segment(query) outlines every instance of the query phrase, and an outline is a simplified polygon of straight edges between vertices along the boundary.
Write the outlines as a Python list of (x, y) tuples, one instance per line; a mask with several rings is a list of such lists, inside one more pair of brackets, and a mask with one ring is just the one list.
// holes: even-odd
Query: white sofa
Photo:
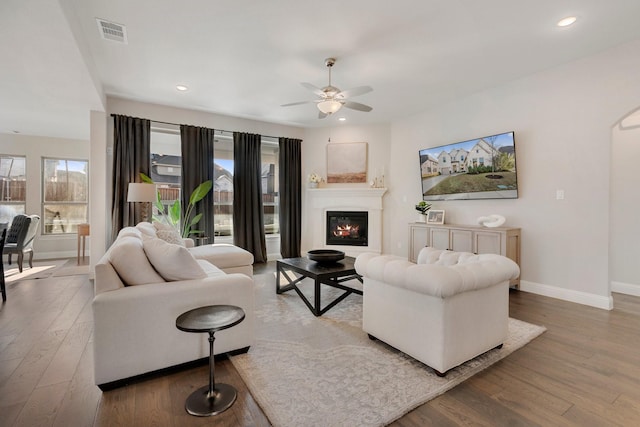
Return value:
[[(216, 333), (215, 354), (247, 351), (254, 341), (254, 283), (251, 275), (236, 273), (228, 274), (208, 261), (195, 258), (187, 248), (142, 233), (139, 227), (126, 227), (95, 267), (93, 311), (94, 321), (94, 380), (103, 390), (124, 384), (134, 377), (208, 357), (209, 353), (208, 334), (189, 333), (178, 330), (174, 323), (180, 314), (196, 307), (219, 304), (237, 305), (243, 309), (246, 317), (241, 323), (229, 329)], [(212, 252), (207, 258), (215, 260)]]
[(415, 264), (401, 257), (368, 253), (358, 255), (355, 264), (356, 271), (364, 277), (363, 304), (363, 329), (373, 339), (377, 338), (433, 368), (439, 376), (445, 375), (447, 371), (475, 357), (504, 343), (508, 332), (508, 305), (509, 281), (519, 276), (519, 266), (504, 256), (489, 254), (476, 255), (467, 253), (439, 250), (427, 247), (422, 249)]

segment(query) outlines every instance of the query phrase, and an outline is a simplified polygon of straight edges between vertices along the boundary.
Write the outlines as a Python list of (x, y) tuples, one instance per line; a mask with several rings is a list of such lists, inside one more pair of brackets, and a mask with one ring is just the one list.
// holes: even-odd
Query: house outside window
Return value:
[(72, 234), (77, 232), (77, 224), (88, 223), (88, 160), (50, 158), (43, 158), (42, 163), (43, 176), (42, 214), (43, 234)]
[(26, 205), (26, 157), (22, 156), (4, 155), (0, 155), (0, 223), (5, 223), (9, 226), (16, 215), (25, 213)]

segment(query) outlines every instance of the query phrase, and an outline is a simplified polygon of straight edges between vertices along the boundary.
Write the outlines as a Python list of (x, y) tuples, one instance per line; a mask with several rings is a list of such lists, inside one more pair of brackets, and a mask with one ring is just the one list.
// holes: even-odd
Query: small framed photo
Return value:
[(426, 223), (429, 224), (444, 224), (445, 211), (443, 210), (429, 210), (427, 214)]

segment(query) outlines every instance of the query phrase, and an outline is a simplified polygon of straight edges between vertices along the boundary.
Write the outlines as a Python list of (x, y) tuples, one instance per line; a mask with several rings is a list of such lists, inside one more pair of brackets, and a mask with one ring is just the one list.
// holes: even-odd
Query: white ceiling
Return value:
[[(319, 2), (292, 0), (263, 1), (253, 0), (1, 0), (0, 13), (0, 132), (89, 139), (89, 110), (104, 110), (105, 95), (306, 127), (337, 125), (338, 116), (344, 116), (350, 124), (380, 123), (407, 116), (455, 99), (640, 37), (640, 0), (542, 0), (532, 1), (496, 0), (405, 0), (385, 1), (363, 0), (326, 0)], [(326, 86), (328, 77), (323, 59), (336, 56), (332, 83), (342, 89), (368, 84), (375, 90), (352, 100), (373, 106), (371, 113), (343, 109), (335, 115), (319, 121), (315, 104), (280, 108), (280, 104), (314, 99), (314, 95), (298, 83), (307, 81), (319, 87)], [(95, 17), (126, 25), (128, 45), (101, 39)], [(570, 28), (556, 28), (556, 21), (568, 15), (577, 15), (579, 21)], [(186, 84), (190, 89), (183, 93), (176, 91), (175, 84)]]

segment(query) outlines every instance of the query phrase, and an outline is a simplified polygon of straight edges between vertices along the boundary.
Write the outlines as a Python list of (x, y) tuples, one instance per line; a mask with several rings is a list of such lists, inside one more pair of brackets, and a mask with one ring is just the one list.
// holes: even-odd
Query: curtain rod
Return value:
[[(155, 123), (165, 124), (170, 125), (177, 126), (181, 126), (180, 124), (162, 121), (157, 120), (147, 119), (148, 120)], [(231, 131), (219, 129), (214, 129), (214, 132), (220, 132), (220, 134), (228, 133), (232, 135), (235, 131)], [(275, 139), (279, 139), (279, 137), (266, 135), (259, 135), (262, 137)], [(112, 117), (118, 116), (118, 114), (112, 113), (111, 116)]]

